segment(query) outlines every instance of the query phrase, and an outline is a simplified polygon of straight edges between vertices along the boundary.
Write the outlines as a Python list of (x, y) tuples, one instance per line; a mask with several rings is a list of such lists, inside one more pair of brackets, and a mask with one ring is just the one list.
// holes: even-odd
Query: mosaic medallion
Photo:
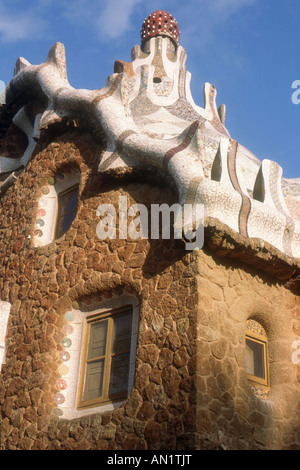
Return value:
[(62, 345), (66, 348), (67, 348), (71, 347), (72, 343), (71, 339), (67, 338), (63, 338), (62, 343)]
[(55, 185), (56, 180), (55, 179), (54, 177), (49, 177), (48, 180), (48, 184), (51, 185)]
[(67, 335), (71, 335), (72, 334), (74, 330), (73, 326), (68, 324), (67, 326), (66, 324), (63, 328), (63, 332)]
[(69, 321), (73, 321), (74, 319), (74, 312), (72, 311), (70, 311), (66, 313), (65, 316), (66, 320)]
[(69, 373), (69, 369), (65, 364), (61, 364), (58, 369), (58, 373), (61, 375), (67, 375)]
[(65, 398), (63, 394), (59, 393), (57, 393), (54, 398), (55, 403), (59, 405), (64, 403), (65, 402)]
[(38, 216), (43, 217), (46, 215), (46, 210), (44, 209), (38, 209), (37, 214)]
[(60, 354), (60, 356), (61, 360), (65, 362), (69, 360), (70, 360), (70, 353), (66, 351), (62, 351)]
[(43, 207), (47, 206), (48, 202), (47, 199), (43, 198), (41, 198), (39, 202), (39, 204), (42, 208)]
[(50, 190), (48, 186), (45, 186), (41, 188), (41, 190), (42, 194), (46, 195), (49, 194)]
[(67, 382), (63, 379), (59, 379), (56, 384), (56, 388), (60, 390), (63, 390), (67, 388)]
[(42, 227), (46, 224), (45, 223), (42, 219), (39, 219), (36, 221), (36, 225), (39, 227)]

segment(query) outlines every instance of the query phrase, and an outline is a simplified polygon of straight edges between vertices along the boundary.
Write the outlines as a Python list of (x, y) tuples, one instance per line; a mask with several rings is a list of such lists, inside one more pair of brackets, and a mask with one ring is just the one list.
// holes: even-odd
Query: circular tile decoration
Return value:
[(67, 375), (69, 373), (69, 369), (65, 364), (61, 364), (58, 368), (58, 373), (61, 375)]
[(42, 197), (39, 201), (39, 205), (42, 207), (43, 207), (47, 206), (48, 202), (47, 199), (43, 198)]
[(41, 219), (37, 219), (36, 224), (38, 227), (43, 227), (45, 224), (45, 222)]
[(45, 186), (41, 188), (41, 190), (42, 194), (46, 195), (49, 194), (50, 190), (48, 186)]
[(63, 404), (65, 402), (65, 398), (63, 394), (59, 393), (57, 393), (54, 398), (55, 403), (59, 405), (59, 404)]
[(62, 343), (62, 344), (65, 348), (69, 348), (72, 344), (72, 341), (68, 338), (63, 338)]
[(70, 311), (66, 313), (65, 316), (66, 320), (69, 321), (73, 321), (74, 319), (74, 312), (72, 311)]
[(65, 351), (63, 351), (60, 353), (60, 357), (62, 361), (66, 362), (66, 361), (70, 360), (70, 356), (71, 357), (69, 352)]
[(56, 383), (56, 388), (60, 390), (63, 390), (67, 388), (67, 382), (63, 379), (59, 379)]
[(40, 229), (34, 231), (34, 235), (37, 237), (42, 237), (43, 235), (43, 234), (42, 230), (38, 230)]
[(57, 408), (53, 409), (53, 414), (55, 414), (57, 416), (62, 416), (63, 414), (63, 410), (59, 409), (60, 408)]
[(37, 214), (38, 216), (42, 217), (46, 216), (46, 210), (44, 209), (38, 209)]
[(55, 185), (55, 178), (53, 177), (49, 177), (48, 180), (48, 184), (51, 185)]
[(63, 332), (67, 335), (71, 335), (73, 333), (74, 329), (72, 325), (68, 324), (67, 326), (66, 324), (63, 328)]

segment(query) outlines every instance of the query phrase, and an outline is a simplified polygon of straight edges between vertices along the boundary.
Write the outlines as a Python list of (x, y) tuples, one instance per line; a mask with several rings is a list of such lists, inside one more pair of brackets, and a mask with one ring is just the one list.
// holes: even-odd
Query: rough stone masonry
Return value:
[[(297, 201), (290, 202), (299, 186), (283, 179), (276, 163), (253, 158), (245, 148), (231, 139), (225, 125), (225, 108), (215, 108), (215, 89), (207, 83), (204, 88), (206, 102), (205, 109), (195, 105), (188, 90), (190, 76), (185, 69), (185, 52), (178, 42), (177, 28), (173, 16), (159, 10), (150, 15), (156, 26), (148, 31), (148, 18), (144, 23), (141, 47), (134, 48), (132, 64), (119, 61), (103, 90), (73, 90), (67, 82), (63, 46), (55, 45), (43, 65), (33, 66), (23, 59), (18, 59), (15, 75), (6, 90), (6, 103), (0, 107), (0, 325), (3, 330), (5, 355), (0, 374), (1, 450), (96, 450), (299, 449), (299, 364), (292, 360), (295, 343), (300, 336), (299, 276), (299, 222)], [(131, 388), (122, 400), (99, 406), (81, 409), (76, 407), (83, 343), (78, 318), (87, 318), (95, 304), (101, 312), (130, 302), (135, 306), (136, 337)], [(138, 203), (150, 208), (151, 204), (202, 203), (206, 208), (204, 246), (201, 250), (186, 251), (186, 239), (99, 239), (96, 234), (98, 206), (109, 203), (117, 208), (120, 196), (127, 196), (128, 205)], [(245, 335), (249, 319), (266, 333), (268, 384), (262, 387), (253, 385), (247, 373)], [(67, 231), (59, 238), (54, 235), (61, 188), (68, 189), (67, 182), (78, 183), (78, 200), (75, 217)], [(176, 34), (161, 33), (158, 22), (165, 18)]]

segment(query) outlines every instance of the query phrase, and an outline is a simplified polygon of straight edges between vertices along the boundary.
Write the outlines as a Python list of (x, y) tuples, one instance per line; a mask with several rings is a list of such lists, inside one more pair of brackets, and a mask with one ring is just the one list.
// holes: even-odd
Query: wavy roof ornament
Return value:
[(300, 179), (289, 180), (282, 178), (282, 168), (275, 162), (267, 159), (261, 161), (248, 150), (231, 137), (225, 126), (225, 106), (216, 107), (216, 89), (209, 83), (204, 84), (204, 107), (196, 106), (190, 91), (191, 74), (185, 69), (186, 51), (179, 44), (179, 30), (177, 22), (173, 16), (159, 9), (144, 20), (141, 31), (141, 45), (132, 48), (132, 62), (116, 61), (114, 73), (109, 76), (103, 89), (95, 90), (75, 89), (68, 83), (64, 45), (57, 42), (51, 49), (45, 62), (39, 65), (32, 65), (23, 58), (19, 58), (16, 64), (14, 76), (5, 91), (6, 109), (13, 103), (18, 103), (14, 121), (26, 133), (29, 144), (22, 157), (18, 159), (0, 156), (0, 174), (25, 167), (30, 158), (41, 130), (64, 120), (79, 120), (83, 117), (94, 128), (95, 124), (105, 137), (106, 149), (99, 157), (99, 173), (122, 173), (132, 168), (156, 168), (173, 181), (177, 191), (179, 204), (205, 204), (205, 217), (217, 220), (247, 239), (254, 238), (271, 245), (285, 255), (295, 258), (300, 258)]

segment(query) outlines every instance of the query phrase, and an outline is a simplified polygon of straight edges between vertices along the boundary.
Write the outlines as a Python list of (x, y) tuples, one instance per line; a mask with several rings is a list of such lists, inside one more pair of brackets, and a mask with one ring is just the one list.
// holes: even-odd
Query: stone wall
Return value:
[[(119, 195), (127, 195), (129, 204), (173, 203), (175, 198), (171, 190), (153, 182), (146, 183), (135, 175), (121, 176), (119, 180), (99, 177), (96, 170), (102, 146), (84, 134), (76, 131), (52, 138), (45, 135), (34, 157), (17, 181), (1, 199), (0, 298), (11, 304), (6, 344), (6, 360), (0, 375), (1, 449), (178, 449), (295, 448), (300, 443), (295, 441), (299, 401), (297, 368), (291, 361), (291, 343), (300, 332), (299, 319), (299, 300), (281, 284), (237, 262), (220, 259), (207, 249), (189, 254), (180, 240), (99, 240), (96, 236), (96, 209), (100, 203), (117, 203)], [(106, 300), (125, 293), (135, 294), (141, 304), (136, 357), (136, 371), (132, 392), (126, 401), (114, 411), (86, 416), (69, 421), (54, 414), (60, 361), (59, 356), (66, 311), (92, 296)], [(33, 240), (38, 200), (48, 180), (60, 170), (76, 167), (81, 171), (80, 196), (77, 216), (71, 228), (62, 238), (43, 247), (33, 247)], [(244, 356), (245, 321), (250, 317), (258, 319), (266, 327), (270, 343), (271, 392), (266, 402), (256, 398), (250, 389), (245, 375)]]
[[(299, 365), (293, 364), (292, 357), (292, 344), (299, 334), (299, 300), (281, 285), (255, 269), (209, 256), (202, 252), (198, 252), (197, 261), (193, 263), (197, 281), (199, 299), (197, 345), (197, 374), (198, 412), (197, 421), (201, 447), (201, 434), (217, 440), (224, 449), (245, 449), (262, 448), (267, 449), (300, 448), (296, 438), (300, 423), (299, 410)], [(268, 339), (270, 383), (270, 390), (267, 398), (258, 398), (250, 388), (245, 372), (245, 324), (248, 319), (253, 319), (260, 323), (266, 331)]]

